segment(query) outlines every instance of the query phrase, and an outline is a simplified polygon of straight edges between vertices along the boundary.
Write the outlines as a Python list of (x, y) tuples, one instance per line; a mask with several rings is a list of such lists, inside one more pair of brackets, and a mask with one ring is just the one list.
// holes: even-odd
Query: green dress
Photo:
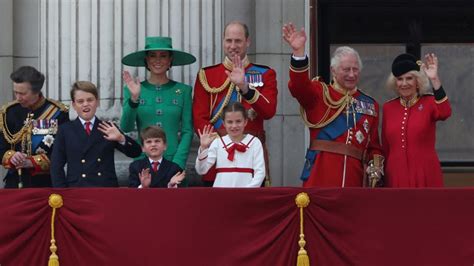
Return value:
[(168, 83), (158, 86), (151, 84), (146, 80), (141, 83), (141, 90), (138, 103), (133, 103), (130, 99), (131, 95), (126, 85), (124, 91), (123, 113), (121, 119), (121, 129), (127, 132), (134, 131), (135, 127), (139, 132), (146, 127), (152, 125), (160, 126), (165, 131), (167, 140), (167, 148), (163, 157), (179, 165), (182, 169), (186, 169), (186, 163), (193, 135), (192, 110), (192, 88), (188, 85), (170, 80)]

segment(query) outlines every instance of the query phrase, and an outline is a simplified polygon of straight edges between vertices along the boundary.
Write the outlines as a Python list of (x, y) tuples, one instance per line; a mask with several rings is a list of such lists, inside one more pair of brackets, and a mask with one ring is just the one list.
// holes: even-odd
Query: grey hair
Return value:
[(355, 55), (357, 59), (359, 67), (359, 70), (362, 70), (363, 67), (361, 59), (358, 52), (354, 49), (348, 46), (342, 46), (340, 47), (339, 47), (334, 51), (333, 56), (331, 59), (331, 65), (330, 63), (331, 68), (336, 68), (340, 65), (341, 59), (343, 56), (350, 55)]
[[(418, 91), (417, 91), (419, 95), (423, 95), (428, 94), (431, 92), (430, 87), (430, 83), (428, 78), (426, 74), (422, 71), (419, 71), (413, 70), (406, 73), (414, 74), (418, 87), (417, 86)], [(396, 82), (396, 78), (391, 72), (386, 83), (387, 88), (392, 91), (397, 95), (398, 95), (397, 87)]]

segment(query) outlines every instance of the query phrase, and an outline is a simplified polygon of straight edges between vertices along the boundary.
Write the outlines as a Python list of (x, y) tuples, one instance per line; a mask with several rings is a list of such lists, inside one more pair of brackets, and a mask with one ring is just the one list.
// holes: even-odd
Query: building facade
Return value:
[[(0, 81), (1, 105), (14, 98), (9, 74), (20, 65), (33, 65), (48, 76), (43, 92), (48, 96), (70, 104), (69, 92), (71, 84), (77, 80), (88, 80), (98, 85), (100, 93), (100, 107), (98, 114), (102, 119), (119, 120), (121, 113), (123, 80), (120, 75), (125, 68), (142, 79), (146, 78), (144, 69), (124, 67), (120, 61), (123, 56), (144, 47), (145, 36), (169, 36), (173, 38), (173, 46), (196, 55), (197, 62), (189, 66), (173, 68), (169, 73), (172, 79), (193, 85), (199, 68), (219, 63), (223, 57), (221, 41), (224, 25), (231, 20), (240, 20), (248, 24), (251, 37), (250, 60), (276, 69), (279, 90), (277, 112), (274, 118), (266, 122), (267, 140), (270, 156), (270, 172), (274, 186), (299, 186), (301, 182), (298, 178), (303, 165), (308, 133), (300, 117), (298, 103), (290, 95), (287, 88), (290, 49), (281, 39), (281, 26), (290, 20), (299, 27), (305, 26), (310, 40), (309, 49), (313, 75), (321, 75), (327, 80), (330, 53), (339, 45), (350, 45), (359, 50), (365, 66), (361, 76), (360, 88), (382, 103), (394, 96), (385, 89), (385, 81), (389, 73), (391, 62), (396, 55), (407, 51), (419, 55), (429, 52), (438, 53), (440, 60), (440, 74), (453, 106), (453, 117), (438, 126), (437, 148), (446, 173), (461, 173), (461, 184), (474, 183), (474, 141), (467, 133), (474, 129), (472, 118), (473, 95), (470, 85), (474, 79), (474, 46), (472, 41), (474, 4), (468, 0), (454, 0), (456, 4), (443, 0), (409, 2), (397, 0), (378, 1), (372, 0), (206, 0), (100, 0), (1, 0), (0, 5)], [(126, 178), (129, 160), (118, 156), (117, 170), (122, 179)], [(192, 172), (198, 141), (196, 136), (188, 162), (188, 172)], [(70, 118), (76, 118), (72, 110)], [(431, 12), (422, 12), (429, 7)]]
[[(47, 77), (43, 91), (46, 96), (70, 104), (69, 89), (75, 80), (88, 80), (98, 85), (100, 96), (100, 109), (97, 115), (103, 119), (120, 120), (123, 82), (121, 72), (126, 69), (144, 79), (146, 74), (144, 69), (124, 67), (120, 61), (124, 55), (144, 47), (145, 36), (169, 36), (173, 38), (173, 46), (191, 53), (197, 57), (197, 62), (189, 66), (173, 68), (170, 73), (171, 78), (192, 85), (200, 67), (216, 64), (222, 61), (222, 32), (226, 23), (233, 20), (240, 20), (248, 24), (251, 34), (251, 46), (249, 52), (251, 61), (271, 66), (276, 70), (279, 91), (277, 115), (266, 123), (267, 139), (270, 156), (272, 181), (274, 186), (299, 186), (298, 174), (303, 163), (305, 144), (305, 128), (300, 119), (297, 103), (290, 96), (287, 89), (289, 56), (289, 48), (281, 40), (281, 25), (288, 20), (303, 26), (307, 20), (309, 1), (293, 0), (289, 1), (251, 0), (188, 0), (182, 1), (160, 0), (107, 0), (103, 1), (83, 0), (1, 0), (0, 5), (0, 77), (2, 104), (13, 99), (12, 86), (9, 76), (12, 71), (21, 65), (31, 65), (40, 69)], [(117, 171), (123, 180), (127, 174), (128, 160), (118, 157)], [(187, 167), (192, 170), (196, 151), (192, 149)], [(76, 118), (75, 114), (71, 110), (71, 118)], [(199, 144), (196, 136), (194, 147)], [(293, 158), (299, 158), (296, 163)]]

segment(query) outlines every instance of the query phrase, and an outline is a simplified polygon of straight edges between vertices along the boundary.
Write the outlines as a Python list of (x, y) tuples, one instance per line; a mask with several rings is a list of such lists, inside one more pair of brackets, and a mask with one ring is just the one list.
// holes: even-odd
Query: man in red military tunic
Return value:
[[(360, 91), (357, 87), (359, 79), (359, 73), (362, 67), (361, 61), (357, 51), (349, 47), (339, 47), (335, 52), (331, 62), (331, 73), (333, 77), (333, 82), (329, 84), (316, 80), (310, 80), (308, 74), (309, 67), (308, 58), (305, 53), (306, 35), (303, 28), (298, 31), (291, 23), (283, 26), (283, 38), (290, 46), (293, 52), (291, 60), (289, 88), (292, 96), (296, 98), (301, 106), (301, 112), (304, 122), (310, 129), (311, 143), (306, 155), (306, 160), (301, 177), (304, 187), (346, 187), (375, 186), (379, 183), (383, 169), (383, 161), (378, 132), (378, 117), (379, 107), (376, 101)], [(369, 175), (367, 179), (364, 178), (366, 171)]]
[[(222, 123), (221, 114), (223, 109), (227, 104), (237, 101), (241, 102), (248, 111), (249, 119), (245, 131), (259, 138), (264, 146), (266, 154), (265, 142), (264, 120), (270, 119), (276, 114), (277, 95), (276, 72), (268, 66), (258, 65), (250, 62), (247, 56), (247, 50), (250, 45), (248, 26), (240, 22), (234, 21), (226, 25), (224, 32), (223, 47), (225, 58), (223, 63), (203, 68), (199, 71), (194, 88), (193, 111), (193, 121), (196, 132), (203, 129), (205, 125), (212, 124), (217, 132), (221, 135), (225, 133)], [(211, 170), (202, 178), (206, 186), (211, 186), (215, 178), (215, 171)], [(268, 172), (268, 156), (266, 155), (266, 167)], [(269, 185), (268, 174), (265, 184)]]

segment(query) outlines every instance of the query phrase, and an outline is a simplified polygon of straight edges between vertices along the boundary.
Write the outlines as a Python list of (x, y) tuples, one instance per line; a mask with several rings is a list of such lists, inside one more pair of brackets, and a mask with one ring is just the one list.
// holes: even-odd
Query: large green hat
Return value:
[(145, 59), (147, 51), (154, 51), (158, 50), (163, 51), (171, 51), (173, 59), (172, 61), (172, 65), (175, 66), (191, 64), (195, 62), (196, 58), (192, 55), (188, 53), (178, 50), (172, 48), (172, 39), (168, 37), (146, 37), (145, 44), (145, 49), (129, 54), (122, 58), (122, 64), (130, 66), (145, 66)]

